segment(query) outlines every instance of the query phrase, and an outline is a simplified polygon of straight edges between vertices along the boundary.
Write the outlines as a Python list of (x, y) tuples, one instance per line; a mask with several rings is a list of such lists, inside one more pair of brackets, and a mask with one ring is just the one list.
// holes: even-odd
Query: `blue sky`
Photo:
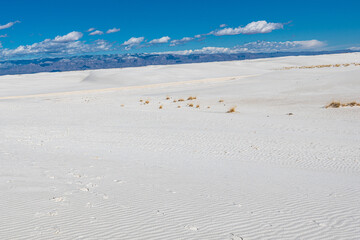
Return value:
[[(294, 1), (231, 1), (227, 0), (215, 1), (189, 0), (176, 1), (117, 1), (111, 0), (93, 1), (89, 0), (35, 1), (9, 1), (1, 1), (0, 16), (0, 59), (15, 59), (97, 53), (173, 52), (185, 54), (199, 52), (258, 52), (349, 49), (360, 50), (360, 20), (359, 15), (360, 1), (334, 1), (330, 0)], [(111, 33), (105, 33), (111, 28)]]

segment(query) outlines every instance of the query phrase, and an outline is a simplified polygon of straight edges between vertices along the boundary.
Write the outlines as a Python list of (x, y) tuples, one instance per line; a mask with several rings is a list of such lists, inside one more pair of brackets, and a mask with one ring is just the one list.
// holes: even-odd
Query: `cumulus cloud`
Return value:
[(210, 32), (210, 34), (212, 34), (216, 36), (230, 35), (247, 34), (251, 34), (268, 33), (273, 31), (274, 30), (283, 28), (283, 24), (281, 23), (269, 23), (266, 21), (255, 21), (257, 22), (252, 22), (248, 24), (244, 27), (230, 28), (226, 28)]
[(21, 22), (19, 21), (13, 21), (15, 22), (10, 22), (4, 25), (0, 25), (0, 30), (6, 29), (12, 27), (14, 24), (19, 23)]
[(46, 56), (51, 55), (49, 56), (69, 55), (82, 53), (86, 53), (102, 51), (106, 51), (111, 49), (112, 45), (104, 40), (98, 40), (92, 43), (88, 44), (84, 42), (78, 40), (82, 37), (82, 33), (76, 32), (72, 32), (63, 36), (58, 36), (53, 39), (46, 39), (43, 41), (29, 45), (22, 45), (14, 49), (0, 49), (0, 57), (7, 58), (7, 59), (27, 56), (25, 57), (34, 56), (32, 57)]
[(4, 35), (0, 35), (0, 38), (5, 38), (9, 36), (6, 34), (2, 34)]
[(174, 46), (186, 43), (191, 41), (195, 39), (192, 37), (184, 37), (184, 38), (177, 40), (172, 40), (170, 46)]
[(220, 28), (223, 28), (227, 26), (227, 24), (222, 24), (221, 23)]
[(89, 32), (91, 32), (95, 30), (95, 28), (90, 28), (86, 31)]
[(154, 44), (167, 43), (170, 39), (171, 38), (167, 36), (163, 36), (165, 37), (162, 37), (158, 39), (154, 39), (149, 42), (150, 44)]
[(144, 37), (140, 37), (136, 38), (137, 37), (131, 37), (129, 40), (125, 41), (122, 45), (126, 46), (125, 48), (126, 50), (130, 50), (133, 47), (137, 45), (138, 45), (144, 41)]
[(79, 40), (81, 37), (82, 39), (83, 34), (80, 32), (75, 31), (71, 32), (65, 35), (61, 36), (56, 36), (54, 40), (51, 40), (54, 42), (63, 43)]
[(230, 48), (220, 47), (206, 47), (199, 49), (179, 51), (162, 52), (163, 55), (169, 53), (182, 55), (199, 54), (227, 54), (248, 53), (246, 52), (255, 53), (265, 53), (287, 51), (292, 51), (315, 50), (319, 50), (326, 45), (325, 43), (317, 40), (310, 40), (306, 41), (297, 41), (275, 42), (268, 42), (264, 41), (252, 42)]
[(120, 31), (120, 28), (113, 28), (106, 31), (107, 34), (118, 32)]
[(350, 47), (349, 50), (356, 51), (360, 51), (360, 47)]
[(102, 35), (105, 33), (101, 32), (103, 31), (97, 30), (92, 32), (88, 35)]

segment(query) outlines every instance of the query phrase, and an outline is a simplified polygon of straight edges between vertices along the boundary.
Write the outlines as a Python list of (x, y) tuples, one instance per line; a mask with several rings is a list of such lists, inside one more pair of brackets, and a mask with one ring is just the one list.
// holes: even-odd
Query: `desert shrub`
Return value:
[(234, 113), (236, 110), (236, 106), (232, 107), (226, 112), (229, 113)]

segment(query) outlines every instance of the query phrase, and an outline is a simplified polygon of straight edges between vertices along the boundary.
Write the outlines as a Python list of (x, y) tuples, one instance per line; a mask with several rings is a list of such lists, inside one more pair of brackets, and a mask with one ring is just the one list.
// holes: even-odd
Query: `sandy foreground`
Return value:
[[(347, 66), (284, 70), (283, 67), (356, 63), (360, 63), (360, 53), (347, 54), (278, 58), (241, 61), (164, 66), (8, 76), (0, 76), (0, 239), (232, 239), (236, 240), (267, 239), (360, 239), (360, 107), (323, 108), (334, 99), (343, 102), (360, 101), (360, 66), (351, 65)], [(225, 113), (235, 105), (236, 113)], [(191, 95), (197, 99), (187, 100)]]

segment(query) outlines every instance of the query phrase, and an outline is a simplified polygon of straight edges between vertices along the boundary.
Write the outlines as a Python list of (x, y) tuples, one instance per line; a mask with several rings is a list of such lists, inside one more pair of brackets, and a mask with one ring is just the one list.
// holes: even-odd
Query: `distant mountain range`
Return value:
[(190, 54), (186, 55), (176, 54), (146, 54), (122, 54), (100, 55), (88, 55), (67, 57), (55, 58), (46, 58), (26, 60), (10, 60), (0, 61), (0, 75), (26, 74), (44, 72), (56, 72), (82, 70), (97, 69), (118, 68), (135, 67), (151, 65), (160, 65), (177, 64), (226, 61), (265, 58), (288, 56), (311, 55), (332, 54), (354, 52), (350, 50), (341, 50), (339, 51), (303, 52), (286, 52), (264, 53), (245, 53), (227, 54), (223, 53), (217, 54)]

